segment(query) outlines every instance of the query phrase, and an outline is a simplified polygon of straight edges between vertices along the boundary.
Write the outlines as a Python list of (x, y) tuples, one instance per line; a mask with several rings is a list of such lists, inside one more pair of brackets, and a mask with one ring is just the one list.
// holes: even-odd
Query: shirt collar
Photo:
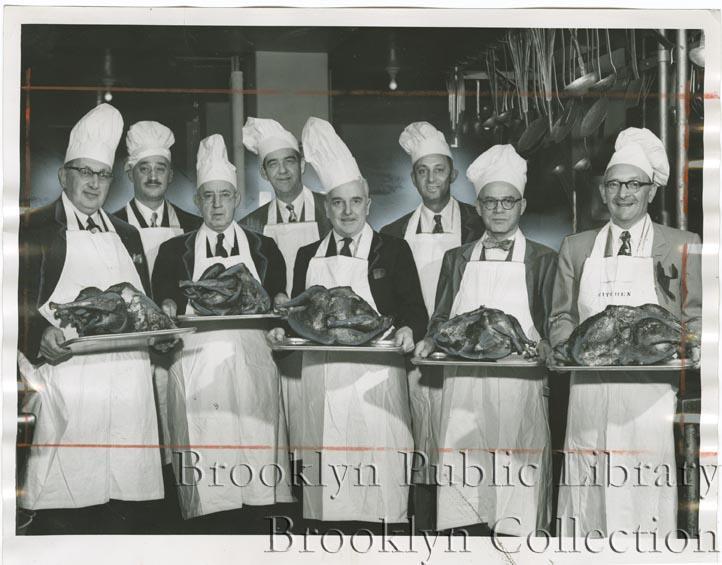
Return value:
[[(521, 233), (521, 232), (517, 225), (517, 228), (513, 234), (506, 239), (508, 239), (514, 241), (516, 241)], [(488, 231), (485, 231), (482, 237), (482, 241), (485, 241), (491, 238)]]
[[(291, 202), (292, 206), (299, 222), (301, 217), (305, 200), (304, 199), (304, 190), (302, 189), (298, 196)], [(277, 197), (276, 202), (281, 214), (284, 223), (287, 223), (290, 216), (290, 211), (286, 208), (287, 204), (279, 199)]]
[[(231, 224), (222, 232), (224, 236), (223, 243), (224, 248), (229, 251), (232, 249), (235, 239), (235, 222), (231, 222)], [(217, 241), (218, 232), (210, 228), (205, 223), (201, 226), (200, 230), (206, 237), (211, 246), (211, 249), (215, 249)]]
[(613, 241), (616, 243), (621, 241), (621, 235), (623, 231), (629, 231), (630, 235), (630, 243), (633, 251), (640, 242), (643, 235), (643, 231), (648, 221), (652, 222), (647, 213), (646, 215), (629, 228), (627, 229), (620, 227), (611, 220), (610, 223)]
[(155, 211), (141, 202), (137, 198), (133, 198), (138, 209), (149, 227), (151, 224), (151, 218), (153, 213), (156, 212), (157, 214), (157, 218), (156, 223), (158, 227), (161, 225), (163, 218), (165, 207), (165, 199), (161, 204)]
[(452, 224), (453, 206), (452, 204), (453, 198), (450, 198), (445, 207), (439, 212), (435, 212), (431, 210), (422, 203), (421, 207), (422, 227), (422, 231), (429, 231), (433, 230), (434, 224), (434, 216), (438, 214), (442, 216), (441, 221), (445, 231), (447, 232), (451, 231)]

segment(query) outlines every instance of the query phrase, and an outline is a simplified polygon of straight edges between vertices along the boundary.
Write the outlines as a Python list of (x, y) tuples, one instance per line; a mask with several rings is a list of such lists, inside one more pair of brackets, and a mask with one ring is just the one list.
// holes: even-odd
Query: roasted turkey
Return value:
[(96, 287), (87, 287), (80, 292), (74, 301), (62, 304), (50, 302), (49, 306), (62, 327), (72, 326), (80, 337), (98, 335), (157, 330), (174, 328), (175, 324), (153, 301), (129, 283), (119, 283), (103, 291)]
[(327, 345), (361, 345), (382, 334), (392, 325), (392, 319), (387, 316), (382, 316), (369, 304), (349, 287), (337, 287), (329, 289), (319, 285), (314, 285), (276, 310), (286, 318), (291, 328), (300, 336)]
[(451, 355), (474, 360), (497, 360), (508, 356), (513, 353), (531, 357), (536, 355), (535, 343), (528, 338), (515, 317), (497, 309), (486, 308), (482, 306), (477, 309), (457, 316), (441, 324), (431, 336), (436, 346)]
[(557, 354), (564, 357), (566, 364), (588, 366), (649, 365), (666, 362), (674, 357), (693, 357), (695, 349), (698, 351), (701, 335), (701, 318), (695, 318), (683, 324), (667, 310), (657, 304), (646, 304), (638, 307), (617, 305), (609, 305), (601, 312), (588, 318), (574, 330), (567, 341), (556, 348)]
[(205, 270), (198, 281), (182, 280), (179, 285), (195, 311), (201, 315), (226, 315), (259, 314), (270, 312), (271, 307), (271, 299), (263, 287), (253, 276), (243, 262), (226, 269), (221, 263), (216, 263)]

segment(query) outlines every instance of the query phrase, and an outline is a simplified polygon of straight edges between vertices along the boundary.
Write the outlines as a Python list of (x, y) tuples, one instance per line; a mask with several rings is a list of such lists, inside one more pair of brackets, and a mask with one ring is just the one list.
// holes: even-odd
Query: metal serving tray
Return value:
[(354, 352), (392, 352), (403, 353), (403, 347), (395, 345), (393, 340), (371, 340), (368, 345), (358, 346), (351, 346), (329, 345), (320, 344), (304, 338), (285, 338), (283, 342), (272, 346), (273, 350), (281, 351), (288, 350), (315, 351)]
[(173, 328), (171, 329), (127, 333), (111, 334), (73, 338), (64, 342), (62, 346), (68, 348), (75, 354), (106, 352), (124, 350), (138, 350), (157, 343), (167, 341), (195, 332), (195, 328)]
[(504, 358), (494, 361), (488, 361), (474, 360), (457, 357), (441, 352), (434, 352), (426, 358), (413, 357), (411, 361), (414, 365), (427, 366), (461, 366), (484, 367), (534, 367), (539, 366), (538, 360), (531, 360), (517, 354), (510, 355)]
[(585, 366), (571, 365), (555, 366), (551, 369), (558, 372), (574, 371), (577, 372), (625, 372), (674, 371), (678, 372), (682, 370), (694, 370), (699, 368), (699, 364), (690, 361), (675, 359), (662, 364), (648, 365), (610, 366)]
[(258, 320), (263, 319), (279, 319), (283, 317), (273, 313), (264, 313), (262, 314), (228, 315), (181, 315), (177, 316), (177, 320), (182, 323), (216, 322), (223, 321), (223, 322), (232, 321)]

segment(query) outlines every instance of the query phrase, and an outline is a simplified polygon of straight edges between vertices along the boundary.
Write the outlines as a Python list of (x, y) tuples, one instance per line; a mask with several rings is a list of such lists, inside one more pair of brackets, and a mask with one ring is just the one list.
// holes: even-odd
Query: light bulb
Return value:
[(392, 78), (388, 86), (390, 90), (395, 91), (398, 87), (398, 85), (395, 79)]
[(112, 93), (110, 91), (106, 91), (104, 95), (104, 98), (105, 102), (109, 103), (112, 101), (113, 97)]

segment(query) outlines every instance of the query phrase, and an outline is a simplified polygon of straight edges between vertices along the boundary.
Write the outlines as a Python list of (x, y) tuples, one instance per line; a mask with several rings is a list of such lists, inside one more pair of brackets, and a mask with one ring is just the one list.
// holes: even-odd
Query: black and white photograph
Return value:
[(3, 110), (3, 535), (8, 562), (70, 563), (72, 543), (86, 543), (86, 562), (142, 562), (145, 552), (204, 562), (227, 561), (231, 552), (257, 563), (364, 561), (431, 563), (489, 559), (489, 563), (579, 561), (713, 562), (718, 551), (718, 489), (720, 10), (514, 10), (102, 8), (5, 7)]

